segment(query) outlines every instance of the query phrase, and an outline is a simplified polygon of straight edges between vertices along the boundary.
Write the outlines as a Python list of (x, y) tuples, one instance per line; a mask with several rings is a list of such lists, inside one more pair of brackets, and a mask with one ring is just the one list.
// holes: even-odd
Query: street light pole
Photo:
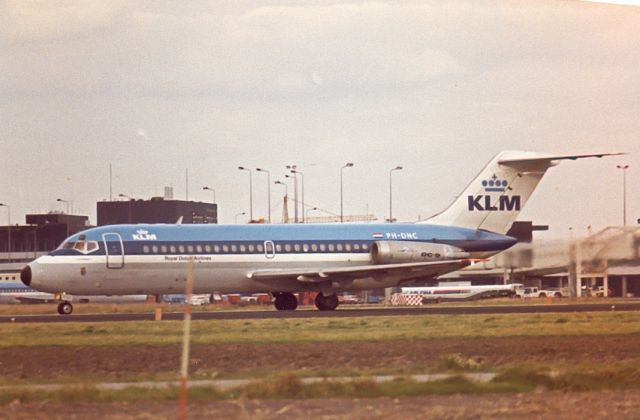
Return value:
[(0, 203), (1, 208), (2, 207), (6, 207), (7, 209), (7, 243), (8, 259), (10, 263), (12, 261), (11, 248), (11, 223), (10, 210), (10, 206), (6, 204), (2, 203)]
[(253, 211), (252, 182), (252, 172), (249, 168), (241, 167), (243, 166), (238, 166), (239, 171), (240, 170), (247, 171), (249, 174), (249, 182), (250, 202), (250, 213), (249, 211), (250, 217), (250, 221), (253, 221)]
[(305, 210), (304, 189), (304, 173), (295, 169), (294, 165), (292, 170), (291, 168), (291, 173), (295, 174), (294, 175), (294, 179), (297, 179), (297, 174), (301, 174), (301, 206), (302, 212), (301, 216), (302, 220), (301, 222), (304, 223), (305, 216), (304, 214)]
[(626, 172), (630, 165), (626, 164), (624, 165), (618, 165), (616, 166), (617, 168), (622, 170), (623, 172), (623, 225), (625, 228), (627, 224), (626, 207)]
[(306, 210), (306, 219), (308, 223), (309, 216), (308, 215), (310, 211), (318, 210), (317, 206), (312, 208)]
[(340, 172), (340, 222), (343, 223), (343, 170), (344, 168), (353, 167), (354, 165), (351, 161), (343, 166), (342, 165)]
[(271, 198), (270, 187), (271, 183), (270, 178), (270, 171), (260, 168), (256, 168), (256, 171), (261, 172), (267, 173), (268, 198), (268, 223), (271, 224)]
[(402, 170), (404, 168), (401, 166), (397, 166), (389, 171), (389, 209), (390, 207), (389, 216), (389, 223), (393, 223), (393, 210), (392, 203), (393, 205), (392, 196), (392, 174), (393, 172), (398, 170)]
[(122, 193), (119, 193), (118, 196), (122, 198), (127, 198), (128, 200), (128, 223), (131, 224), (132, 222), (132, 216), (131, 201), (133, 200), (132, 197)]
[[(294, 172), (293, 176), (286, 174), (285, 175), (286, 178), (293, 178), (294, 182), (294, 223), (298, 223), (298, 194), (297, 177)], [(287, 166), (288, 169), (291, 166)]]
[(66, 200), (59, 198), (56, 199), (57, 202), (61, 202), (66, 203), (67, 213), (68, 214), (70, 214), (70, 201), (68, 200)]
[(205, 186), (201, 189), (205, 190), (212, 191), (213, 195), (213, 202), (215, 205), (216, 201), (216, 194), (215, 189), (211, 188), (207, 186)]
[(235, 224), (238, 224), (238, 216), (245, 215), (246, 215), (246, 212), (240, 212), (242, 213), (237, 213), (235, 216)]

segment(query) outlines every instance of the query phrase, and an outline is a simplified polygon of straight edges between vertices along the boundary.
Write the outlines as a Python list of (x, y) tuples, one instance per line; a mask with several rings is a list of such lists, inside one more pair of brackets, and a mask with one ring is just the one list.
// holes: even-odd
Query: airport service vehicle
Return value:
[(418, 294), (422, 296), (422, 303), (437, 303), (445, 301), (460, 301), (502, 297), (513, 297), (517, 295), (519, 290), (523, 289), (523, 284), (515, 284), (503, 285), (449, 285), (451, 286), (443, 285), (431, 287), (402, 287), (400, 291), (404, 294)]
[(506, 234), (547, 170), (562, 160), (605, 156), (609, 154), (553, 156), (526, 152), (504, 151), (495, 156), (446, 210), (423, 222), (379, 224), (205, 225), (118, 225), (97, 227), (72, 235), (56, 250), (35, 260), (21, 271), (21, 280), (32, 288), (58, 296), (62, 293), (83, 294), (163, 294), (182, 293), (189, 268), (193, 273), (193, 293), (272, 293), (277, 310), (295, 310), (298, 304), (295, 292), (318, 292), (315, 303), (319, 310), (334, 310), (339, 304), (337, 293), (396, 286), (418, 279), (433, 278), (462, 268), (511, 247), (518, 241)]
[(543, 298), (547, 297), (560, 298), (568, 296), (568, 291), (565, 289), (541, 289), (537, 287), (525, 287), (520, 290), (517, 293), (518, 296), (524, 298)]

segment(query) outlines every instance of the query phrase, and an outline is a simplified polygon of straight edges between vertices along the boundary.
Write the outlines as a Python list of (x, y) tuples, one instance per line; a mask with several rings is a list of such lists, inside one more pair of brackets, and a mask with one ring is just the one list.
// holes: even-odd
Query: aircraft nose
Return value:
[(20, 275), (21, 280), (26, 286), (30, 286), (32, 277), (32, 272), (30, 266), (27, 265), (26, 267), (21, 270)]

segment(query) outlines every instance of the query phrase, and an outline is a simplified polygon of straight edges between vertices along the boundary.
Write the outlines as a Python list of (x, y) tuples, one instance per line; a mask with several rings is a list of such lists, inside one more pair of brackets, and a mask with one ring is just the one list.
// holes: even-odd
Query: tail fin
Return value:
[(503, 151), (493, 158), (489, 163), (454, 202), (450, 207), (422, 223), (449, 225), (474, 229), (480, 229), (504, 234), (508, 231), (547, 170), (557, 164), (559, 160), (618, 155), (623, 153), (614, 153), (579, 155), (559, 156), (543, 155), (531, 152)]

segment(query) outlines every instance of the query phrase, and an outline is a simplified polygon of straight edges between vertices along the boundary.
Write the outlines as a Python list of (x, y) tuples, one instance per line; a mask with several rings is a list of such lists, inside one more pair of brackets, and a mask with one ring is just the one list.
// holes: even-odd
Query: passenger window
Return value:
[(351, 252), (352, 246), (351, 248), (351, 244), (347, 243), (346, 245), (345, 243), (345, 249), (347, 252)]
[(218, 245), (214, 245), (214, 248), (213, 246), (214, 253), (219, 253), (220, 251), (220, 246)]
[(169, 248), (165, 245), (162, 245), (161, 247), (161, 251), (163, 254), (167, 254), (168, 250), (167, 248)]
[(254, 253), (255, 251), (255, 246), (253, 244), (249, 244), (248, 246), (248, 250), (250, 253)]
[(157, 254), (159, 249), (158, 250), (158, 246), (154, 245), (152, 247), (152, 252), (155, 254)]
[(194, 253), (194, 249), (193, 245), (188, 245), (187, 247), (187, 251), (189, 254), (193, 254)]
[(276, 251), (278, 252), (282, 252), (282, 245), (278, 244), (276, 244)]
[(353, 245), (353, 249), (356, 251), (359, 251), (360, 249), (360, 244), (357, 244), (357, 243)]
[(206, 253), (211, 253), (212, 249), (211, 245), (205, 245), (204, 249)]
[(179, 253), (180, 253), (184, 254), (185, 252), (185, 247), (183, 245), (179, 245), (178, 247)]
[(369, 249), (368, 244), (363, 243), (362, 245), (362, 249), (365, 250), (365, 251)]
[(326, 250), (326, 244), (322, 243), (319, 246), (319, 248), (321, 252), (325, 252)]
[(340, 243), (339, 242), (336, 246), (336, 250), (340, 252), (343, 251), (343, 245)]
[(299, 243), (295, 243), (294, 246), (295, 253), (296, 252), (300, 252), (300, 250), (301, 248)]
[(229, 252), (229, 248), (228, 245), (224, 245), (223, 244), (222, 249), (224, 253), (228, 253)]
[(196, 248), (196, 252), (200, 254), (203, 253), (203, 249), (201, 245), (197, 245)]
[(170, 252), (175, 254), (177, 251), (176, 246), (172, 246), (174, 245), (170, 246)]
[(236, 253), (237, 251), (237, 245), (231, 245), (231, 251), (232, 253)]
[(287, 253), (291, 252), (292, 248), (290, 244), (285, 244), (285, 250)]
[(304, 243), (302, 247), (303, 247), (303, 251), (305, 252), (309, 252), (309, 245), (306, 243)]
[(328, 248), (329, 252), (334, 252), (335, 249), (335, 245), (333, 244), (328, 244)]
[(241, 253), (246, 253), (246, 246), (244, 245), (240, 245), (239, 248)]
[(257, 250), (259, 253), (263, 253), (264, 252), (264, 248), (262, 244), (258, 244), (257, 246)]
[(312, 252), (317, 252), (318, 250), (318, 245), (316, 244), (312, 244), (311, 247)]

